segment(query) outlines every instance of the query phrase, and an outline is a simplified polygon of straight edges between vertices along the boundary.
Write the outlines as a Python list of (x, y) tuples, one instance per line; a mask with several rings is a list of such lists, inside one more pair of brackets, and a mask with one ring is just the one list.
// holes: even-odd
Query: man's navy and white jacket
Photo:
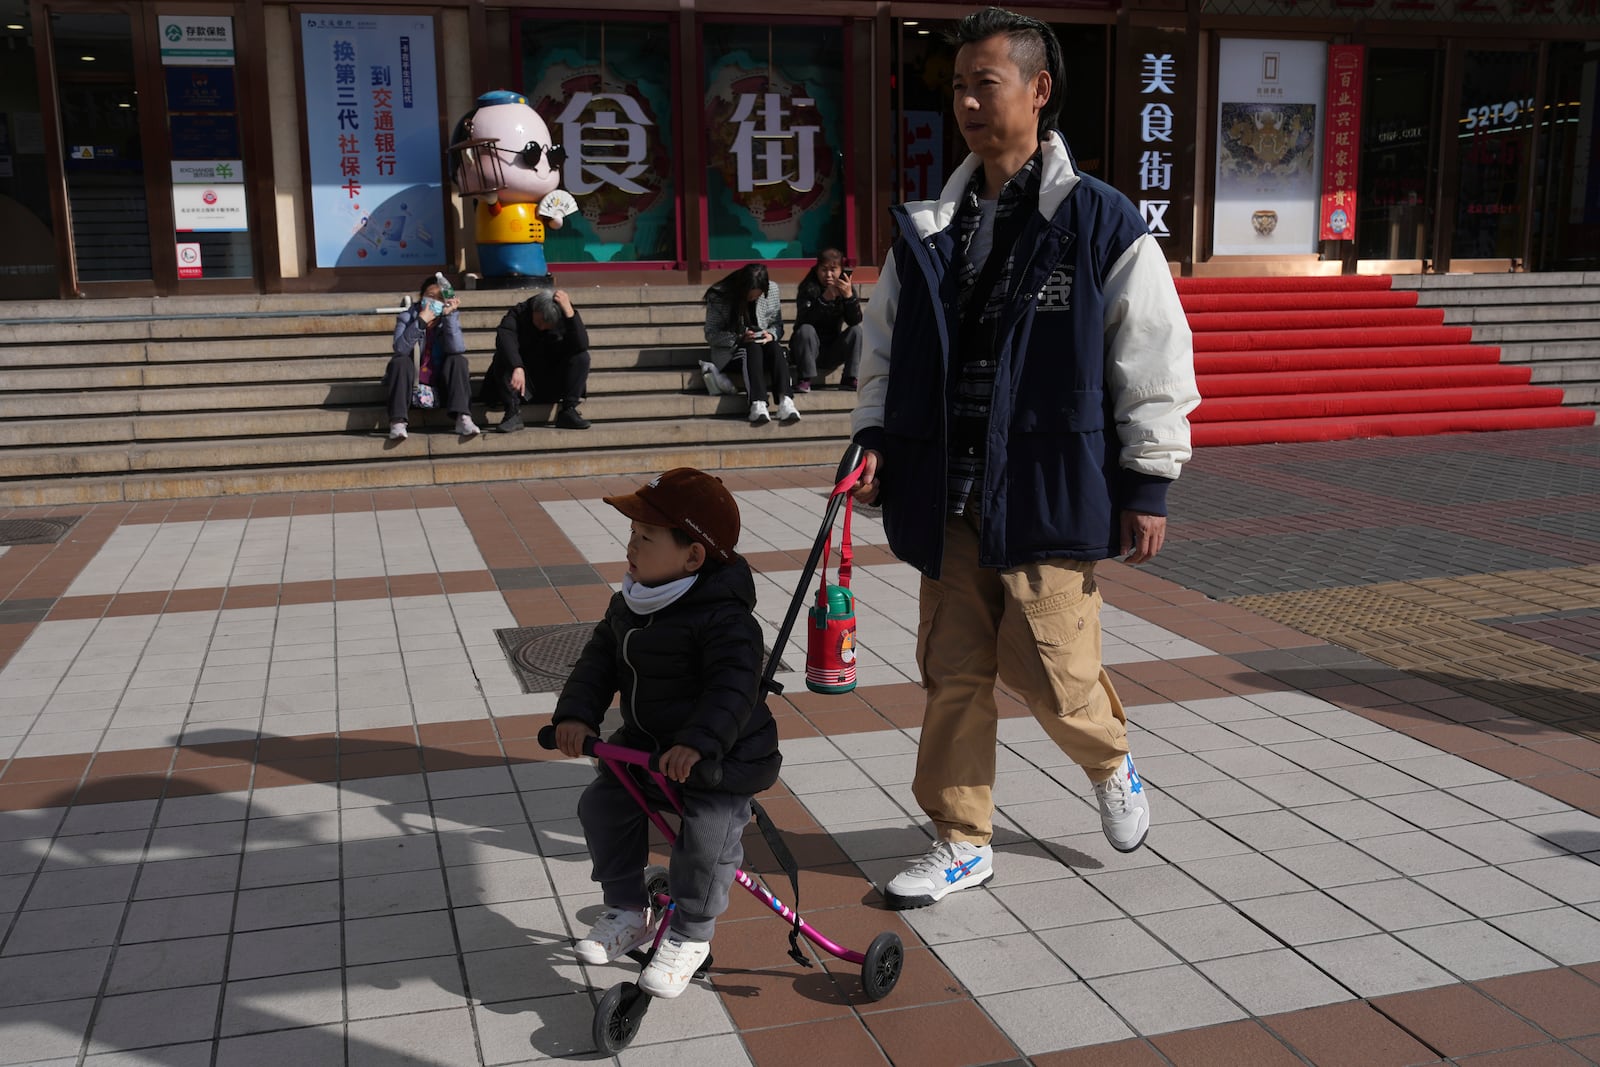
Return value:
[[(1167, 487), (1191, 455), (1188, 415), (1199, 403), (1193, 367), (1192, 338), (1163, 252), (1132, 204), (1108, 185), (1076, 172), (1059, 133), (1044, 141), (1038, 211), (1023, 222), (1017, 241), (1017, 280), (996, 338), (997, 363), (982, 484), (972, 490), (983, 519), (980, 563), (1001, 569), (1046, 558), (1103, 559), (1120, 553), (1120, 510), (1165, 515)], [(882, 454), (881, 494), (886, 532), (894, 554), (933, 578), (939, 576), (945, 523), (949, 379), (960, 366), (955, 347), (960, 331), (951, 222), (979, 159), (970, 155), (935, 200), (896, 206), (897, 240), (867, 305), (858, 405), (852, 418), (855, 441)]]

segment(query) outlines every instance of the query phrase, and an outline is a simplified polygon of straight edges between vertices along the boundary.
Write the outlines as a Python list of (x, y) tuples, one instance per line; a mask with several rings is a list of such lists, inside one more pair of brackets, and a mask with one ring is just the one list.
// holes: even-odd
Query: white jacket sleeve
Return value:
[(1139, 237), (1111, 268), (1104, 286), (1106, 357), (1106, 383), (1113, 396), (1113, 409), (1121, 446), (1120, 464), (1123, 468), (1165, 479), (1177, 479), (1181, 467), (1192, 455), (1188, 415), (1201, 402), (1195, 379), (1192, 336), (1163, 252), (1155, 239), (1147, 234)]
[(890, 347), (898, 300), (899, 284), (892, 253), (882, 268), (866, 306), (862, 324), (863, 334), (862, 355), (859, 363), (857, 403), (852, 416), (852, 435), (866, 428), (883, 426), (890, 365)]

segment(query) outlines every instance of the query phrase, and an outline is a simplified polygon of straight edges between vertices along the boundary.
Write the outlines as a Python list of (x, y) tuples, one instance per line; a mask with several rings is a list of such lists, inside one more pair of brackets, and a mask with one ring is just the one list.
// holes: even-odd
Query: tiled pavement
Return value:
[[(1564, 431), (1209, 451), (1174, 492), (1175, 536), (1155, 569), (1106, 565), (1106, 660), (1128, 705), (1157, 820), (1147, 849), (1122, 857), (1104, 843), (1086, 786), (1012, 700), (1002, 725), (996, 879), (920, 913), (886, 913), (872, 887), (928, 840), (909, 790), (918, 720), (914, 575), (887, 555), (871, 516), (856, 519), (863, 675), (855, 695), (820, 698), (781, 672), (785, 777), (765, 803), (803, 864), (803, 909), (820, 929), (853, 948), (892, 928), (909, 950), (902, 985), (883, 1003), (867, 1003), (848, 964), (802, 969), (785, 957), (783, 926), (741, 893), (719, 929), (713, 984), (653, 1010), (623, 1062), (986, 1064), (1600, 1064), (1600, 789), (1593, 661), (1600, 588), (1600, 436)], [(505, 1064), (594, 1057), (587, 1033), (594, 999), (627, 971), (578, 965), (568, 945), (596, 908), (573, 807), (588, 770), (536, 748), (553, 696), (522, 691), (494, 631), (594, 620), (620, 576), (619, 522), (598, 498), (632, 479), (575, 480), (426, 490), (204, 500), (7, 514), (77, 519), (61, 544), (10, 546), (0, 559), (0, 1064)], [(769, 636), (776, 630), (818, 520), (827, 471), (735, 474)], [(775, 870), (758, 837), (749, 838), (749, 867)]]

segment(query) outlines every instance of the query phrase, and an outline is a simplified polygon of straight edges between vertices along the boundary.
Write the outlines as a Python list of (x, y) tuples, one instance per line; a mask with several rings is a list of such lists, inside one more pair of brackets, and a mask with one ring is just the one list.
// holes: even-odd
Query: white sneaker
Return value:
[(672, 999), (682, 994), (691, 980), (710, 955), (710, 942), (689, 940), (674, 932), (669, 932), (660, 944), (652, 961), (642, 972), (638, 982), (638, 987), (655, 998)]
[(404, 440), (408, 438), (407, 423), (403, 422), (394, 422), (390, 425), (388, 437), (393, 440)]
[(934, 903), (950, 892), (980, 885), (993, 875), (992, 849), (989, 845), (978, 846), (965, 842), (951, 842), (939, 841), (925, 855), (889, 882), (885, 889), (886, 902), (890, 908), (902, 909), (923, 907)]
[(1148, 797), (1130, 754), (1111, 778), (1094, 786), (1101, 814), (1103, 831), (1113, 847), (1120, 852), (1132, 852), (1142, 845), (1148, 832), (1150, 819)]
[(593, 965), (603, 965), (625, 956), (630, 951), (648, 945), (654, 937), (655, 929), (650, 908), (642, 911), (630, 909), (612, 909), (604, 912), (585, 938), (575, 943), (574, 952), (580, 961)]
[(475, 437), (481, 432), (479, 427), (475, 424), (469, 415), (464, 414), (457, 416), (456, 427), (457, 434), (462, 437)]
[(751, 404), (749, 420), (753, 426), (765, 425), (770, 422), (768, 407), (765, 401), (756, 401)]
[(778, 403), (777, 414), (778, 421), (782, 425), (791, 425), (799, 421), (801, 417), (791, 397), (785, 397)]

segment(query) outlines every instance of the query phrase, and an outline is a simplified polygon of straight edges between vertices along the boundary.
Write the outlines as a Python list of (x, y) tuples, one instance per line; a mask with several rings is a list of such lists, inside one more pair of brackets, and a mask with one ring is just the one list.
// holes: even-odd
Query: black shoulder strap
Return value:
[(800, 928), (798, 866), (777, 829), (759, 803), (752, 799), (751, 805), (760, 833), (779, 864), (789, 876), (794, 894), (791, 910), (794, 917), (789, 936), (789, 956), (798, 963), (806, 967), (812, 967), (811, 961), (801, 949), (799, 944)]

